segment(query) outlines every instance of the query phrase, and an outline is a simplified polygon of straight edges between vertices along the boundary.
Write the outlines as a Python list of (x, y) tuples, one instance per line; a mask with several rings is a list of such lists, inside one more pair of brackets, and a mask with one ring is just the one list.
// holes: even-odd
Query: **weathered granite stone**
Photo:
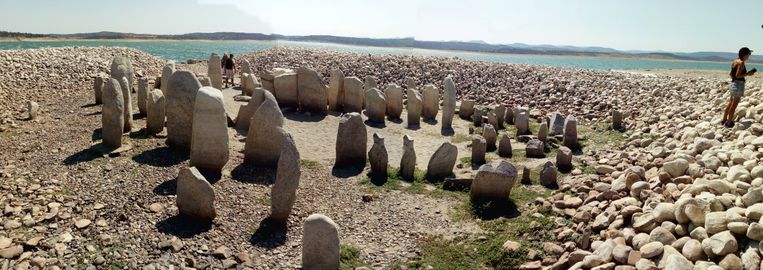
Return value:
[(143, 77), (138, 79), (137, 98), (138, 107), (139, 111), (140, 114), (145, 116), (147, 113), (146, 103), (148, 95), (149, 87), (149, 82), (148, 77)]
[(328, 91), (328, 95), (329, 111), (339, 111), (343, 106), (344, 100), (344, 91), (343, 86), (345, 77), (342, 71), (338, 69), (333, 69), (331, 72)]
[(103, 87), (102, 96), (103, 105), (102, 110), (102, 134), (103, 142), (106, 146), (117, 148), (122, 145), (122, 140), (124, 116), (124, 105), (123, 94), (119, 82), (115, 79), (107, 79)]
[(339, 228), (333, 220), (321, 214), (311, 214), (305, 221), (303, 227), (302, 250), (302, 269), (307, 270), (339, 269), (340, 263), (340, 243), (338, 234)]
[(406, 106), (407, 112), (407, 125), (409, 128), (417, 126), (420, 124), (421, 115), (422, 111), (422, 98), (420, 94), (414, 89), (409, 88), (407, 93), (407, 97), (408, 97)]
[(512, 189), (515, 183), (517, 175), (517, 170), (513, 165), (504, 160), (502, 160), (498, 166), (494, 167), (489, 164), (482, 165), (479, 169), (471, 185), (470, 195), (473, 200), (508, 200)]
[(512, 155), (512, 148), (511, 141), (508, 135), (509, 134), (504, 133), (501, 137), (498, 148), (498, 153), (500, 157), (511, 157)]
[(212, 86), (216, 89), (223, 89), (222, 67), (221, 62), (220, 56), (215, 53), (212, 53), (209, 59), (208, 66), (208, 76), (210, 79)]
[(563, 144), (568, 147), (573, 148), (578, 148), (577, 131), (577, 123), (576, 119), (573, 115), (569, 115), (565, 120), (564, 125), (564, 131)]
[(270, 219), (275, 222), (280, 223), (286, 223), (291, 212), (295, 202), (301, 174), (300, 170), (301, 166), (299, 153), (292, 136), (279, 127), (277, 129), (281, 134), (283, 140), (281, 144), (282, 146), (278, 162), (276, 174), (276, 179), (271, 190), (271, 210)]
[(194, 106), (192, 132), (192, 139), (190, 157), (190, 166), (196, 167), (202, 169), (221, 171), (229, 158), (229, 151), (227, 121), (222, 92), (217, 89), (209, 87), (201, 87), (197, 93)]
[(423, 93), (422, 104), (422, 118), (426, 121), (434, 121), (439, 111), (439, 91), (433, 84), (429, 84), (424, 87)]
[(472, 135), (471, 154), (471, 163), (476, 165), (480, 165), (485, 163), (485, 157), (487, 148), (487, 144), (485, 138), (479, 135)]
[(236, 128), (242, 131), (248, 131), (251, 121), (252, 117), (256, 111), (260, 106), (265, 99), (265, 92), (267, 91), (262, 88), (256, 88), (252, 93), (251, 98), (247, 104), (240, 106), (235, 122)]
[(365, 92), (366, 107), (366, 111), (365, 111), (369, 121), (380, 123), (385, 123), (386, 108), (387, 104), (386, 97), (381, 91), (375, 88), (371, 88)]
[(177, 179), (176, 203), (180, 213), (189, 217), (200, 220), (210, 222), (216, 218), (216, 212), (214, 204), (215, 200), (215, 192), (211, 185), (199, 171), (194, 167), (181, 169)]
[(402, 113), (403, 107), (403, 92), (402, 88), (395, 84), (388, 84), (384, 91), (387, 101), (386, 112), (387, 116), (391, 119), (399, 119)]
[(343, 84), (344, 92), (343, 100), (344, 112), (362, 112), (364, 95), (363, 88), (363, 84), (361, 80), (356, 77), (346, 77)]
[(456, 104), (456, 98), (457, 90), (455, 85), (453, 82), (451, 77), (446, 77), (443, 83), (445, 87), (444, 91), (443, 100), (443, 104), (442, 125), (442, 129), (452, 129), (452, 122), (454, 117)]
[(448, 142), (444, 142), (446, 143), (441, 144), (432, 156), (429, 161), (427, 167), (426, 178), (430, 180), (440, 180), (444, 178), (453, 174), (453, 169), (455, 165), (457, 158), (458, 154), (458, 150), (456, 146)]
[(102, 91), (104, 84), (104, 77), (98, 76), (97, 75), (94, 79), (94, 88), (95, 104), (97, 105), (102, 104)]
[(357, 113), (350, 113), (342, 115), (338, 128), (336, 147), (336, 160), (335, 166), (339, 167), (346, 166), (365, 166), (367, 150), (367, 132), (361, 116)]
[(474, 113), (475, 100), (462, 100), (460, 106), (459, 110), (459, 114), (460, 118), (464, 119), (469, 120)]
[(368, 157), (371, 168), (371, 174), (375, 177), (379, 179), (383, 179), (386, 181), (387, 176), (388, 158), (388, 154), (384, 142), (384, 137), (377, 133), (373, 133), (373, 143), (371, 148), (368, 153)]
[(328, 87), (324, 85), (320, 76), (316, 71), (302, 67), (297, 70), (298, 86), (298, 95), (301, 111), (310, 112), (318, 114), (325, 115), (328, 113)]
[(130, 86), (129, 81), (126, 77), (123, 77), (119, 80), (120, 84), (120, 88), (122, 91), (124, 103), (124, 112), (123, 110), (124, 118), (124, 123), (123, 132), (127, 133), (131, 131), (133, 126), (133, 114), (131, 98), (132, 94), (130, 90)]
[(259, 107), (250, 119), (250, 127), (247, 134), (246, 142), (244, 152), (244, 162), (257, 166), (268, 167), (272, 167), (277, 166), (282, 148), (283, 138), (279, 128), (283, 128), (283, 115), (274, 97), (269, 92), (263, 91), (264, 99)]
[(279, 105), (286, 107), (290, 107), (297, 108), (299, 104), (298, 91), (298, 81), (297, 74), (289, 69), (282, 74), (275, 76), (274, 82), (275, 92), (275, 96), (277, 100)]
[(190, 150), (192, 131), (194, 105), (197, 92), (202, 87), (192, 72), (186, 71), (175, 71), (169, 80), (166, 95), (167, 138), (168, 144), (183, 149)]
[(164, 128), (165, 123), (166, 111), (166, 100), (163, 93), (161, 89), (155, 89), (149, 93), (147, 104), (147, 115), (146, 119), (147, 125), (147, 130), (150, 134), (154, 134), (161, 133)]
[(416, 166), (416, 156), (414, 146), (414, 140), (410, 136), (406, 135), (403, 138), (403, 155), (401, 159), (400, 168), (400, 174), (403, 179), (410, 181), (414, 180), (414, 174)]
[(173, 61), (168, 61), (163, 68), (160, 83), (160, 88), (166, 96), (167, 87), (169, 83), (169, 79), (174, 72), (175, 72), (175, 62)]

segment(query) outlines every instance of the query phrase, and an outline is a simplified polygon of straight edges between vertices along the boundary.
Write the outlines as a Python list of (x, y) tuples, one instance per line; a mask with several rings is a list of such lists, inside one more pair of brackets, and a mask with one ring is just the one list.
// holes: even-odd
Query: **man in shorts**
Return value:
[(226, 60), (224, 64), (224, 70), (225, 82), (224, 80), (225, 86), (223, 87), (227, 88), (229, 87), (228, 85), (230, 84), (230, 87), (234, 87), (235, 62), (233, 54), (230, 54), (228, 58)]

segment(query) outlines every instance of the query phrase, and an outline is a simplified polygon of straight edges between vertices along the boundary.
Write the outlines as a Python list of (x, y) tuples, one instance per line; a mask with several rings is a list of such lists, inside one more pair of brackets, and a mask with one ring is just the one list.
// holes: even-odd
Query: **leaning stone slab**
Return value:
[(375, 88), (373, 88), (366, 91), (365, 95), (366, 105), (366, 114), (369, 121), (380, 123), (385, 123), (386, 108), (387, 104), (386, 97), (381, 91)]
[(283, 139), (281, 150), (276, 173), (276, 180), (271, 190), (271, 212), (270, 217), (274, 222), (281, 223), (286, 223), (291, 212), (296, 198), (300, 177), (300, 156), (293, 139), (290, 134), (286, 133), (283, 129), (277, 128)]
[(198, 91), (202, 86), (191, 71), (175, 71), (169, 80), (166, 94), (167, 140), (168, 144), (183, 149), (190, 150), (192, 133), (193, 115), (196, 95)]
[(345, 77), (343, 83), (344, 92), (343, 101), (344, 111), (349, 113), (350, 112), (361, 112), (363, 108), (363, 98), (364, 100), (363, 83), (359, 78), (355, 77)]
[(425, 121), (431, 121), (435, 120), (437, 115), (439, 111), (439, 91), (433, 84), (429, 84), (424, 87), (423, 94), (422, 104), (423, 104), (422, 112), (422, 116)]
[(287, 107), (297, 108), (299, 104), (298, 91), (298, 86), (297, 73), (290, 70), (286, 71), (286, 72), (275, 77), (274, 82), (275, 92), (275, 96), (278, 102), (278, 104)]
[(301, 110), (303, 111), (324, 115), (328, 114), (328, 87), (324, 85), (320, 76), (316, 71), (304, 67), (297, 69), (298, 87), (298, 96)]
[(455, 85), (453, 82), (451, 77), (446, 77), (443, 83), (445, 87), (444, 91), (443, 100), (443, 104), (442, 125), (442, 129), (452, 129), (452, 122), (454, 117), (456, 105), (456, 98), (457, 90)]
[(400, 119), (402, 113), (403, 107), (403, 91), (401, 87), (395, 84), (388, 84), (384, 91), (387, 100), (386, 111), (387, 116), (391, 119)]
[(339, 229), (337, 225), (334, 221), (322, 214), (311, 214), (305, 221), (303, 227), (302, 250), (302, 269), (307, 270), (339, 269), (340, 261)]
[(250, 119), (250, 126), (247, 135), (244, 152), (244, 161), (255, 166), (270, 167), (277, 166), (282, 148), (283, 139), (279, 128), (283, 128), (283, 115), (274, 97), (268, 92), (263, 92), (265, 99)]
[(262, 86), (257, 77), (252, 74), (246, 73), (241, 77), (241, 79), (242, 83), (246, 85), (242, 87), (242, 94), (248, 96), (252, 96), (255, 89)]
[(192, 128), (192, 140), (190, 158), (190, 165), (198, 168), (221, 171), (229, 158), (229, 151), (227, 122), (222, 92), (214, 88), (208, 87), (201, 87), (197, 93), (195, 100), (193, 123)]
[(361, 116), (357, 113), (350, 113), (342, 115), (339, 123), (336, 144), (336, 155), (335, 166), (339, 167), (346, 166), (365, 166), (366, 159), (367, 139), (367, 132)]
[(177, 181), (177, 194), (176, 201), (178, 209), (180, 213), (189, 217), (200, 220), (210, 222), (216, 218), (216, 212), (214, 204), (215, 198), (215, 192), (211, 185), (195, 167), (181, 169)]
[(265, 99), (265, 93), (266, 91), (262, 88), (256, 88), (252, 93), (251, 98), (247, 104), (240, 106), (236, 119), (235, 123), (238, 130), (244, 131), (248, 131), (251, 121), (252, 117), (256, 111), (260, 106)]
[(517, 176), (517, 170), (513, 165), (504, 160), (502, 160), (498, 166), (494, 167), (489, 164), (482, 165), (479, 169), (471, 185), (470, 194), (472, 200), (508, 200), (512, 189), (515, 183)]
[(124, 103), (123, 94), (119, 82), (115, 79), (108, 79), (104, 85), (102, 94), (103, 99), (102, 116), (102, 133), (103, 143), (107, 146), (117, 148), (122, 145), (122, 140), (124, 116)]
[(161, 89), (155, 89), (149, 93), (147, 104), (147, 115), (146, 119), (147, 125), (147, 129), (150, 134), (156, 134), (161, 133), (164, 128), (165, 122), (166, 112), (165, 108), (166, 104), (166, 100), (163, 93)]
[(403, 155), (401, 159), (400, 168), (400, 174), (403, 179), (410, 181), (414, 179), (414, 174), (416, 166), (416, 156), (414, 146), (414, 140), (410, 136), (406, 135), (403, 138)]
[(440, 180), (444, 178), (453, 174), (453, 169), (455, 165), (457, 158), (458, 154), (458, 150), (456, 146), (448, 142), (445, 142), (437, 149), (430, 159), (427, 167), (426, 178), (430, 180)]
[(410, 127), (419, 126), (420, 122), (422, 110), (422, 98), (420, 94), (414, 89), (409, 88), (407, 94), (408, 92), (408, 97), (406, 106), (407, 112), (407, 124), (410, 129)]
[(344, 90), (343, 89), (344, 81), (345, 77), (343, 72), (338, 69), (332, 69), (330, 77), (328, 91), (328, 95), (329, 111), (338, 111), (343, 105)]
[(222, 69), (220, 56), (215, 53), (212, 53), (209, 60), (208, 65), (208, 77), (210, 78), (212, 86), (216, 89), (223, 89)]

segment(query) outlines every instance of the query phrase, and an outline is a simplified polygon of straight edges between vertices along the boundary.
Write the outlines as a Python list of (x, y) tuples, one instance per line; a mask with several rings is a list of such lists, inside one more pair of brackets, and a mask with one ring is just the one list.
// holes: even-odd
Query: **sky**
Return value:
[(729, 1), (707, 0), (422, 0), (156, 0), (0, 0), (0, 30), (36, 33), (75, 33), (105, 31), (158, 34), (178, 34), (194, 32), (238, 32), (275, 33), (289, 35), (329, 35), (380, 38), (414, 37), (418, 40), (439, 40), (483, 41), (495, 44), (509, 44), (514, 43), (609, 47), (621, 50), (658, 50), (676, 52), (712, 51), (735, 52), (742, 46), (763, 48), (763, 17), (759, 16), (763, 6), (762, 0), (741, 0)]

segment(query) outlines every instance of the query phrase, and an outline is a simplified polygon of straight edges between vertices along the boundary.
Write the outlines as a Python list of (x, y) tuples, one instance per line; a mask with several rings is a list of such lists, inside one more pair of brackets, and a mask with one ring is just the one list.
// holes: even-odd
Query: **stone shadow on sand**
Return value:
[(164, 147), (155, 148), (147, 150), (137, 155), (133, 156), (133, 160), (138, 163), (158, 167), (170, 167), (181, 163), (189, 158), (189, 154), (179, 150), (174, 149), (168, 146), (162, 146)]
[(414, 125), (408, 124), (406, 123), (405, 129), (406, 127), (406, 129), (415, 131), (421, 129), (421, 125), (419, 124), (412, 124)]
[(266, 185), (270, 185), (275, 182), (276, 172), (276, 168), (260, 167), (245, 163), (242, 163), (235, 167), (231, 172), (231, 178), (237, 181), (245, 183)]
[(482, 220), (491, 220), (503, 217), (504, 218), (513, 218), (522, 215), (515, 203), (512, 199), (502, 200), (487, 200), (471, 199), (471, 212)]
[(85, 116), (93, 116), (102, 114), (102, 112), (100, 111), (97, 111), (89, 113), (82, 115)]
[(89, 104), (88, 104), (80, 106), (80, 108), (87, 108), (94, 107), (99, 105), (101, 104), (91, 103)]
[(452, 128), (445, 128), (441, 129), (441, 135), (444, 136), (451, 136), (455, 135), (455, 130)]
[(313, 114), (309, 115), (304, 113), (300, 113), (292, 111), (284, 110), (283, 112), (283, 116), (287, 119), (294, 121), (303, 122), (319, 122), (325, 119), (326, 115), (317, 114)]
[(212, 227), (212, 223), (193, 219), (179, 214), (163, 220), (157, 223), (156, 226), (159, 232), (176, 236), (180, 238), (191, 238), (201, 233), (209, 231)]
[(369, 120), (365, 120), (364, 123), (366, 125), (370, 127), (379, 128), (384, 128), (386, 127), (386, 123), (382, 122), (377, 122)]
[(102, 139), (102, 128), (96, 128), (91, 135), (91, 141), (97, 141)]
[(253, 245), (267, 249), (271, 249), (276, 248), (285, 244), (288, 237), (287, 231), (288, 231), (287, 225), (273, 221), (268, 217), (261, 221), (257, 229), (250, 238), (249, 242)]
[(177, 190), (177, 178), (175, 177), (160, 184), (156, 186), (153, 190), (154, 194), (164, 196), (171, 195), (175, 195)]
[(332, 172), (331, 170), (332, 175), (338, 178), (349, 178), (355, 176), (356, 176), (362, 173), (365, 167), (364, 164), (362, 165), (352, 165), (340, 166), (334, 165), (332, 168)]
[(94, 160), (98, 158), (103, 157), (102, 153), (97, 149), (102, 146), (100, 146), (97, 144), (91, 146), (88, 148), (75, 153), (64, 159), (63, 164), (68, 166), (69, 165), (73, 165), (84, 162), (88, 162)]

